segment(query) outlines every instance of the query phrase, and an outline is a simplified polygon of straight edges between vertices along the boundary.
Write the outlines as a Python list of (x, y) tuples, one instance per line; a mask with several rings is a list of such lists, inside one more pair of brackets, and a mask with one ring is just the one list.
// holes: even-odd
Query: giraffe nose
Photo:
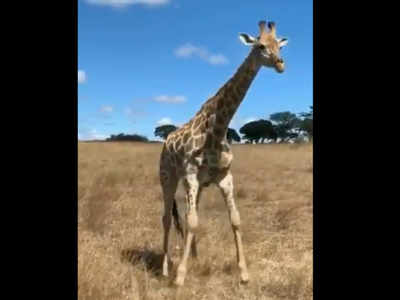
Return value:
[(278, 58), (277, 62), (279, 63), (283, 63), (283, 59), (282, 58)]

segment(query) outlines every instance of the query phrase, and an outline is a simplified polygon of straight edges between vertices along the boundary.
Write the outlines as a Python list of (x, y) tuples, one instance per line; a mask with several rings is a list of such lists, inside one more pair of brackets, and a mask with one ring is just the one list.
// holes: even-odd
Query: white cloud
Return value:
[(78, 84), (85, 83), (87, 80), (86, 72), (82, 70), (78, 70)]
[(170, 0), (86, 0), (87, 3), (96, 5), (109, 6), (116, 8), (121, 8), (126, 7), (130, 5), (142, 4), (150, 6), (157, 6), (164, 5), (170, 2)]
[(163, 118), (158, 121), (157, 120), (157, 125), (159, 126), (173, 124), (172, 120), (170, 118), (166, 117)]
[(177, 57), (184, 58), (190, 58), (196, 56), (209, 63), (213, 65), (227, 64), (229, 62), (227, 58), (223, 55), (222, 54), (218, 54), (210, 53), (206, 48), (202, 47), (198, 47), (193, 45), (189, 43), (186, 44), (181, 46), (174, 51), (174, 52)]
[(202, 54), (204, 50), (194, 46), (188, 43), (182, 46), (181, 46), (175, 50), (175, 55), (179, 57), (190, 57), (194, 54), (196, 53), (199, 55), (201, 55)]
[(111, 106), (102, 106), (100, 109), (101, 112), (106, 113), (111, 113), (113, 111), (113, 107)]
[(213, 55), (209, 56), (208, 61), (211, 62), (209, 63), (214, 65), (221, 64), (227, 64), (228, 62), (228, 60), (224, 55), (220, 54), (216, 54), (218, 55)]
[(174, 96), (161, 95), (153, 98), (152, 100), (159, 102), (170, 103), (181, 103), (186, 102), (186, 97), (180, 95)]

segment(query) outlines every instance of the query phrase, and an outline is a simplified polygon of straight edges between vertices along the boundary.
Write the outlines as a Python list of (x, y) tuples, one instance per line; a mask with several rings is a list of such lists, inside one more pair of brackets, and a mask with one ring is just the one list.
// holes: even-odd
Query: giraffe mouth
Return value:
[(277, 61), (275, 65), (275, 68), (278, 73), (283, 73), (284, 71), (284, 64), (282, 59), (281, 59)]

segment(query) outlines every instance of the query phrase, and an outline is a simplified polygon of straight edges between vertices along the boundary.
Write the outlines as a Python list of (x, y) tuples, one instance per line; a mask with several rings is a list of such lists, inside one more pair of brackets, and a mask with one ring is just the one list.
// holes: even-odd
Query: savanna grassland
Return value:
[[(232, 171), (234, 177), (236, 202), (241, 215), (244, 249), (249, 269), (250, 281), (247, 285), (240, 285), (236, 262), (234, 239), (225, 205), (218, 189), (212, 185), (205, 189), (199, 204), (199, 228), (197, 236), (198, 259), (189, 258), (185, 286), (178, 289), (172, 285), (183, 244), (173, 227), (171, 227), (170, 246), (173, 265), (168, 279), (161, 276), (163, 229), (161, 219), (163, 212), (163, 205), (158, 175), (158, 162), (162, 144), (122, 143), (79, 143), (78, 145), (78, 296), (80, 300), (127, 299), (312, 299), (313, 293), (312, 197), (312, 145), (233, 145), (234, 159)], [(185, 207), (182, 186), (177, 193), (178, 208), (183, 217)]]

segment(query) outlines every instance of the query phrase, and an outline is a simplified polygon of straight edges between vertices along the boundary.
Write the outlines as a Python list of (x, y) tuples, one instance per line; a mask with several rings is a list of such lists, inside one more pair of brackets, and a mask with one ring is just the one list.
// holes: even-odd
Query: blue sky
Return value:
[(272, 69), (261, 68), (231, 123), (231, 127), (238, 129), (249, 120), (269, 117), (271, 113), (288, 110), (295, 113), (308, 111), (313, 99), (313, 41), (312, 0), (263, 1), (157, 0), (78, 0), (78, 139), (102, 139), (121, 132), (129, 134), (138, 133), (154, 140), (154, 128), (160, 124), (172, 123), (179, 126), (190, 120), (204, 102), (218, 90), (234, 73), (251, 50), (239, 41), (238, 33), (243, 32), (258, 36), (258, 20), (275, 21), (278, 36), (288, 38), (289, 43), (281, 52), (287, 69), (281, 75)]

